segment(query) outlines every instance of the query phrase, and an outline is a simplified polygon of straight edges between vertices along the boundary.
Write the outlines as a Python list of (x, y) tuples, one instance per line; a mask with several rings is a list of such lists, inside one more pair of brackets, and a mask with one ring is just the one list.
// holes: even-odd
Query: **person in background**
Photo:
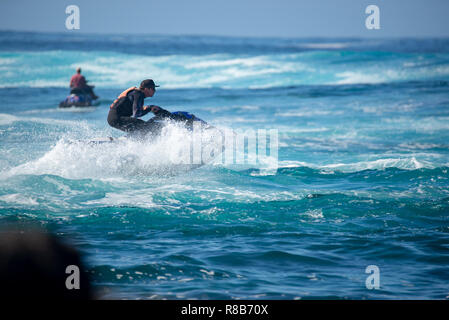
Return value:
[(99, 98), (97, 97), (93, 91), (94, 86), (92, 86), (88, 85), (86, 80), (84, 76), (82, 75), (81, 74), (81, 69), (82, 68), (78, 67), (75, 74), (71, 77), (70, 84), (71, 94), (87, 94), (91, 95), (94, 100)]

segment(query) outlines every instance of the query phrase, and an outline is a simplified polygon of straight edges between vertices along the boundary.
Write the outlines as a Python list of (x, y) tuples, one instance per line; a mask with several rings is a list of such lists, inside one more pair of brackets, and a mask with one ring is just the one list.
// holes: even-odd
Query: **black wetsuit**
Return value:
[(143, 110), (143, 105), (145, 96), (143, 92), (137, 89), (131, 91), (124, 97), (120, 98), (114, 102), (110, 109), (107, 120), (109, 124), (113, 127), (126, 132), (131, 133), (137, 132), (142, 133), (156, 133), (160, 128), (160, 124), (154, 120), (165, 119), (170, 119), (176, 121), (187, 121), (191, 120), (182, 114), (173, 114), (168, 111), (161, 108), (155, 113), (155, 117), (146, 122), (137, 118), (143, 116), (150, 112), (151, 106), (145, 110)]
[(145, 96), (143, 92), (137, 89), (129, 92), (126, 96), (119, 99), (114, 102), (110, 109), (107, 120), (109, 124), (113, 127), (126, 132), (131, 132), (137, 130), (143, 130), (145, 127), (145, 121), (139, 119), (137, 118), (146, 115), (150, 111), (149, 108), (143, 111), (143, 104)]

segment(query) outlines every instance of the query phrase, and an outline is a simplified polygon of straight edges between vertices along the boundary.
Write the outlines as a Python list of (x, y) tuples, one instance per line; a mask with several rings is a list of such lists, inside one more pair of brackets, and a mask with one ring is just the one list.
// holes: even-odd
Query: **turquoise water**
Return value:
[[(265, 39), (155, 36), (135, 37), (0, 32), (0, 221), (2, 225), (38, 223), (70, 240), (84, 254), (100, 298), (186, 299), (305, 299), (309, 298), (392, 299), (443, 299), (449, 297), (449, 181), (449, 40), (434, 39), (368, 40), (352, 39)], [(187, 110), (216, 126), (235, 129), (277, 129), (279, 133), (278, 170), (268, 173), (256, 165), (227, 165), (212, 163), (193, 171), (177, 174), (153, 173), (166, 160), (166, 152), (182, 145), (182, 135), (173, 131), (166, 138), (170, 143), (154, 141), (143, 145), (130, 142), (121, 147), (106, 146), (95, 148), (71, 141), (122, 134), (106, 125), (108, 106), (122, 90), (150, 77), (162, 85), (153, 98), (146, 100), (171, 110)], [(99, 108), (58, 110), (57, 104), (66, 97), (69, 78), (78, 65), (101, 97)], [(368, 290), (365, 285), (367, 265), (377, 265), (380, 270), (380, 290)]]

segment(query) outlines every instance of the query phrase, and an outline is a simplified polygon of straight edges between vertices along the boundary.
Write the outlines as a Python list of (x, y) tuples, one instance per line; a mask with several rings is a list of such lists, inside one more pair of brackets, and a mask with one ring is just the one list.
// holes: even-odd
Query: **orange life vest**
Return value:
[(114, 107), (119, 100), (126, 97), (128, 93), (134, 90), (140, 90), (136, 87), (131, 87), (127, 89), (120, 94), (114, 101), (110, 106), (111, 110)]

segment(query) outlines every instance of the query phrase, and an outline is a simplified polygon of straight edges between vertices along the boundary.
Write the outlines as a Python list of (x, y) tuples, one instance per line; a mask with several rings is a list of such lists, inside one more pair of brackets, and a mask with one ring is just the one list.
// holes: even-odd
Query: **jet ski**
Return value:
[(147, 121), (147, 130), (136, 131), (117, 138), (109, 137), (91, 139), (82, 142), (92, 146), (108, 144), (119, 144), (126, 143), (130, 140), (139, 141), (150, 141), (161, 135), (164, 128), (172, 124), (186, 128), (189, 134), (201, 135), (198, 139), (190, 139), (191, 143), (196, 145), (190, 145), (196, 150), (201, 150), (200, 161), (194, 165), (187, 165), (188, 168), (193, 169), (210, 162), (217, 157), (224, 151), (223, 137), (223, 132), (215, 127), (209, 124), (203, 120), (185, 111), (176, 111), (171, 114), (178, 116), (176, 121), (165, 118), (154, 117)]
[(95, 106), (99, 105), (99, 102), (95, 102), (93, 98), (90, 94), (84, 94), (80, 93), (76, 94), (72, 93), (66, 97), (65, 100), (61, 101), (58, 108), (82, 107), (88, 107)]
[(177, 116), (177, 120), (168, 119), (155, 116), (147, 121), (145, 130), (136, 131), (127, 133), (126, 135), (118, 138), (109, 137), (103, 138), (97, 138), (88, 142), (93, 144), (100, 143), (106, 143), (130, 140), (144, 140), (150, 137), (155, 137), (160, 135), (164, 127), (171, 124), (180, 125), (189, 131), (193, 133), (194, 130), (199, 130), (202, 132), (220, 132), (218, 129), (212, 126), (205, 121), (185, 111), (177, 111), (170, 114)]
[(182, 111), (176, 111), (171, 113), (175, 118), (176, 120), (172, 119), (164, 118), (156, 116), (150, 119), (146, 123), (146, 129), (139, 131), (135, 131), (126, 135), (127, 138), (136, 139), (144, 139), (148, 136), (159, 136), (163, 128), (170, 124), (175, 124), (180, 125), (187, 129), (188, 131), (193, 132), (195, 125), (198, 130), (211, 129), (213, 127), (203, 120), (188, 112)]

